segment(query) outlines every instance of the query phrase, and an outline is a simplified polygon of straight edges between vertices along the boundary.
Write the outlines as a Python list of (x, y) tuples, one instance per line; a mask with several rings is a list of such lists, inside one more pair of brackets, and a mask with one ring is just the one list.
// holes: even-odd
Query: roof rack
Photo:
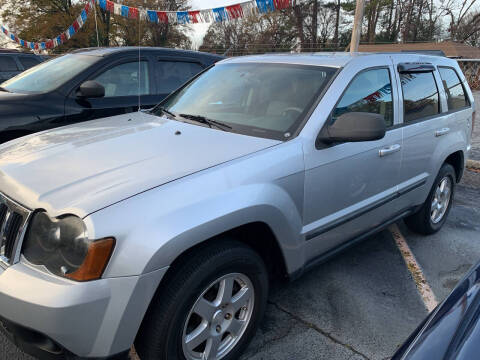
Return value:
[(414, 53), (428, 55), (437, 56), (446, 57), (445, 53), (441, 50), (401, 50), (402, 53)]

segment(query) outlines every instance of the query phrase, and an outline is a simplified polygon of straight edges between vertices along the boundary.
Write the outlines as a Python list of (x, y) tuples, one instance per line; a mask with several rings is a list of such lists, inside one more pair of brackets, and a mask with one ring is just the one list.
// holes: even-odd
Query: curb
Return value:
[(480, 170), (480, 161), (476, 160), (474, 160), (468, 159), (466, 165), (467, 169), (469, 169)]

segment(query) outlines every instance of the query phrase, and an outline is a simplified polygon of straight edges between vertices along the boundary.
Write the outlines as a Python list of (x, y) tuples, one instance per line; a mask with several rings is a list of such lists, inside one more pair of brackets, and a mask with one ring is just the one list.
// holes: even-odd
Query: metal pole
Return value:
[(365, 5), (365, 0), (357, 0), (353, 27), (352, 33), (352, 37), (350, 47), (350, 52), (358, 52), (359, 44), (360, 42), (361, 32), (363, 20)]

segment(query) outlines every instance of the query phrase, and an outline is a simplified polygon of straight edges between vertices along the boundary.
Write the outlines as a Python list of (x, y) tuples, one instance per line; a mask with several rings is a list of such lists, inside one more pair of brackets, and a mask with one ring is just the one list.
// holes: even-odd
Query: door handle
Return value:
[(445, 135), (449, 133), (450, 131), (450, 129), (448, 128), (443, 128), (441, 129), (440, 129), (436, 131), (435, 132), (435, 136), (437, 137)]
[(379, 151), (379, 156), (382, 157), (398, 152), (401, 148), (401, 145), (397, 144), (396, 144), (389, 146), (380, 150)]

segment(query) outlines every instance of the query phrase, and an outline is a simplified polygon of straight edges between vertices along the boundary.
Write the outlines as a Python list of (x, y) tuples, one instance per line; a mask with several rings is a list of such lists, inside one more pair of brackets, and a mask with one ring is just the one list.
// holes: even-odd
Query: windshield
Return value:
[(264, 64), (254, 63), (232, 64), (227, 63), (215, 66), (201, 75), (177, 93), (169, 97), (156, 111), (157, 116), (161, 114), (162, 108), (177, 115), (183, 114), (200, 116), (227, 124), (232, 128), (227, 131), (237, 132), (262, 137), (284, 140), (288, 139), (300, 125), (306, 114), (334, 74), (337, 69), (324, 67), (284, 64)]
[(99, 60), (100, 58), (94, 56), (67, 54), (42, 63), (24, 72), (1, 84), (0, 86), (10, 92), (23, 93), (43, 93), (48, 92), (57, 88), (80, 73)]

